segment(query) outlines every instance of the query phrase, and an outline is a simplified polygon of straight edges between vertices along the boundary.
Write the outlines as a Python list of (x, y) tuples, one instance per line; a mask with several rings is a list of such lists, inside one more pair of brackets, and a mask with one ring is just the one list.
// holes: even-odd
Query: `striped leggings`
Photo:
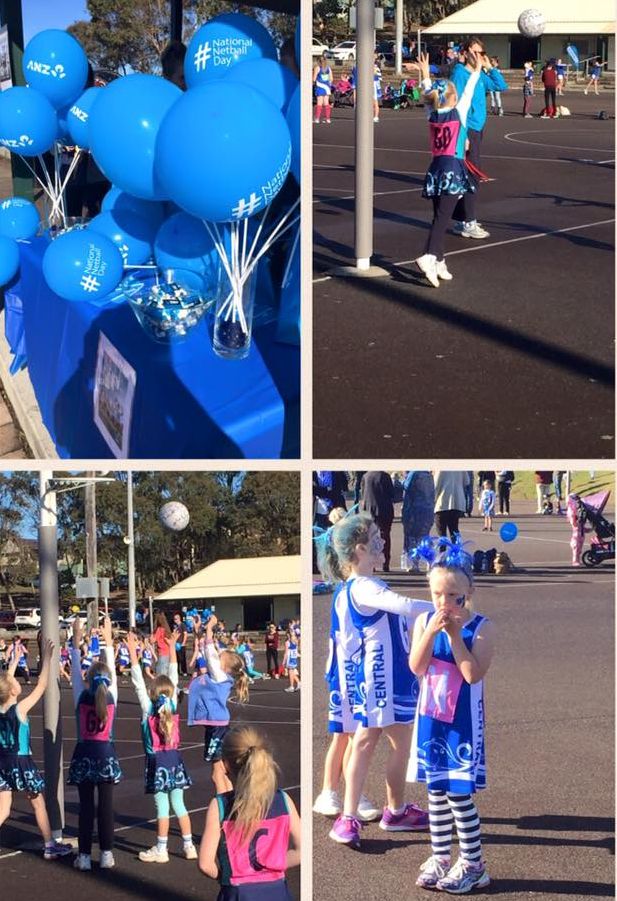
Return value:
[(453, 822), (455, 823), (459, 842), (460, 855), (463, 860), (475, 863), (481, 862), (480, 822), (477, 811), (471, 796), (431, 790), (428, 792), (429, 804), (429, 824), (433, 854), (440, 857), (450, 857), (451, 851)]

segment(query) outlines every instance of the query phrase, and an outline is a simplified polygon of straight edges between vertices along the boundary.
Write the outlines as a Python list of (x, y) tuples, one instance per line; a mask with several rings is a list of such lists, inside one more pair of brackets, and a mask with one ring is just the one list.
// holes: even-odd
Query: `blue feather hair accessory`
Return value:
[(473, 560), (471, 555), (464, 547), (471, 542), (464, 542), (458, 533), (453, 540), (438, 536), (427, 536), (420, 541), (416, 548), (412, 550), (409, 556), (413, 560), (418, 562), (422, 561), (428, 564), (429, 571), (438, 567), (461, 570), (472, 582)]

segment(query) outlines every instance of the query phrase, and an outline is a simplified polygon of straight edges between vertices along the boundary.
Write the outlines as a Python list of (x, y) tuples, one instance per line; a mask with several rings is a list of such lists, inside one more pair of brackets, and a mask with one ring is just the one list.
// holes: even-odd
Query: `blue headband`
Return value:
[(172, 703), (171, 698), (161, 692), (153, 703), (156, 710), (157, 714), (162, 710), (166, 708), (172, 712)]

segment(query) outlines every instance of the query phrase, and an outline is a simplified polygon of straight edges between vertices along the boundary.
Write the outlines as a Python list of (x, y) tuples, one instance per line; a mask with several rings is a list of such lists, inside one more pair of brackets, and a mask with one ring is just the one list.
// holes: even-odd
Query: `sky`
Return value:
[(24, 44), (27, 44), (31, 37), (38, 32), (47, 28), (57, 28), (64, 29), (78, 19), (88, 19), (89, 15), (86, 8), (86, 0), (21, 0), (24, 32)]

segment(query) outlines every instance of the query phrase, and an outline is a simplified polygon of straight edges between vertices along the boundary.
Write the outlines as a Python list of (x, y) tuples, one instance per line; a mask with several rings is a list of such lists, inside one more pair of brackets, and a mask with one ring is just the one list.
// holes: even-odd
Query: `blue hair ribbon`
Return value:
[(107, 689), (111, 684), (111, 679), (107, 676), (103, 674), (99, 673), (92, 678), (92, 687), (95, 692), (100, 685), (104, 685)]
[(162, 693), (156, 698), (157, 699), (153, 702), (157, 714), (160, 713), (163, 709), (167, 709), (172, 713), (172, 702), (170, 697)]
[(433, 80), (431, 85), (431, 89), (437, 91), (440, 104), (443, 103), (447, 89), (448, 81), (442, 78)]

